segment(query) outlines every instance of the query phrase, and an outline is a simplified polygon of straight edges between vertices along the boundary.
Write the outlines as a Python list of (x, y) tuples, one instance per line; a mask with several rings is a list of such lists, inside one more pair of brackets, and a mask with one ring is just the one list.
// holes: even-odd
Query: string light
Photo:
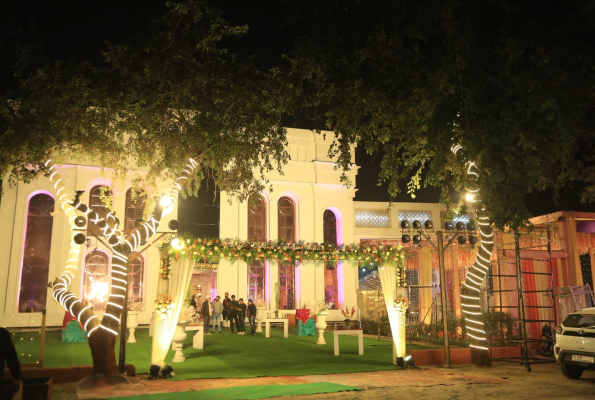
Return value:
[[(485, 206), (481, 205), (478, 215), (478, 224), (481, 237), (481, 244), (474, 263), (468, 272), (464, 287), (479, 294), (486, 275), (490, 269), (490, 259), (492, 254), (493, 244), (493, 234), (491, 230), (491, 224), (487, 215)], [(466, 292), (460, 295), (462, 299), (467, 299), (466, 303), (461, 302), (463, 307), (462, 311), (465, 315), (465, 321), (475, 324), (479, 326), (484, 326), (481, 312), (470, 311), (467, 309), (481, 309), (479, 296), (471, 296)], [(478, 346), (476, 342), (486, 342), (485, 331), (467, 325), (467, 329), (483, 334), (482, 336), (467, 334), (472, 339), (470, 347), (482, 350), (488, 350), (488, 348), (483, 346)], [(478, 187), (468, 188), (465, 198), (470, 204), (477, 205), (482, 203)], [(479, 176), (476, 163), (468, 160), (465, 164), (467, 174), (470, 181), (477, 181)], [(463, 147), (459, 144), (455, 144), (451, 147), (451, 151), (456, 155), (462, 154)], [(469, 305), (469, 300), (473, 303)]]

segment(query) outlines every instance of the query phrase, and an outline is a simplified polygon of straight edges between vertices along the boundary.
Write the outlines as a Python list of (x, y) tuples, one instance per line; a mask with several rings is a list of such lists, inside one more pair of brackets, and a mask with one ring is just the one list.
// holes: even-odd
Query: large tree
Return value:
[[(148, 173), (136, 176), (138, 186), (154, 184), (158, 179), (177, 178), (184, 170), (185, 189), (194, 192), (205, 176), (211, 177), (219, 188), (244, 199), (251, 193), (261, 190), (266, 183), (265, 172), (275, 169), (279, 171), (288, 158), (285, 132), (280, 123), (283, 111), (278, 93), (282, 88), (273, 72), (261, 69), (249, 59), (237, 59), (222, 43), (245, 34), (247, 26), (233, 26), (223, 19), (220, 11), (201, 0), (169, 4), (167, 13), (122, 44), (109, 45), (102, 63), (77, 60), (60, 61), (42, 56), (43, 48), (30, 39), (23, 44), (4, 41), (3, 56), (10, 61), (13, 75), (10, 85), (4, 87), (0, 95), (0, 178), (29, 182), (41, 170), (66, 159), (82, 159), (110, 170), (116, 176), (131, 170), (145, 169)], [(67, 289), (77, 265), (67, 265), (59, 278), (52, 282), (55, 298), (81, 320), (89, 330), (95, 373), (115, 373), (114, 337), (125, 302), (121, 292), (125, 286), (128, 255), (139, 243), (149, 238), (122, 237), (107, 221), (96, 221), (109, 239), (113, 252), (112, 291), (106, 316), (102, 322)], [(151, 226), (141, 232), (153, 232), (158, 225), (162, 209), (158, 205), (148, 222)], [(71, 206), (86, 214), (87, 207), (76, 200)], [(52, 182), (58, 186), (58, 177), (50, 170)], [(89, 212), (88, 217), (95, 222), (96, 216)], [(71, 214), (76, 211), (68, 206), (66, 210)]]
[(333, 130), (339, 135), (336, 149), (342, 168), (350, 164), (349, 145), (356, 143), (370, 153), (382, 153), (380, 180), (387, 182), (390, 194), (397, 195), (400, 181), (407, 178), (412, 195), (420, 185), (443, 186), (441, 202), (450, 207), (449, 185), (463, 194), (466, 190), (477, 213), (482, 240), (475, 263), (469, 270), (460, 296), (474, 364), (488, 364), (486, 334), (481, 316), (479, 295), (487, 273), (493, 244), (491, 226), (518, 228), (526, 224), (530, 215), (526, 201), (528, 193), (550, 190), (557, 194), (566, 184), (579, 184), (585, 202), (595, 199), (595, 160), (591, 150), (595, 136), (595, 4), (587, 1), (439, 0), (422, 1), (408, 0), (364, 1), (356, 0), (302, 1), (292, 14), (295, 29), (300, 31), (295, 50), (291, 55), (292, 77), (300, 82), (301, 97), (296, 103), (325, 128)]
[(584, 201), (595, 199), (595, 165), (590, 149), (595, 136), (593, 125), (595, 114), (595, 5), (591, 2), (489, 0), (485, 1), (455, 0), (417, 1), (409, 0), (365, 2), (357, 0), (300, 2), (290, 14), (299, 38), (290, 57), (294, 78), (300, 81), (302, 100), (297, 102), (321, 127), (336, 131), (340, 136), (337, 148), (343, 168), (349, 165), (348, 145), (356, 142), (370, 153), (383, 152), (380, 179), (389, 183), (389, 192), (394, 195), (399, 191), (399, 181), (411, 179), (410, 190), (424, 184), (444, 187), (443, 203), (450, 203), (447, 189), (450, 184), (463, 193), (465, 184), (464, 161), (449, 151), (453, 143), (462, 144), (467, 159), (476, 161), (480, 174), (478, 184), (484, 203), (496, 225), (522, 226), (530, 216), (525, 199), (528, 193), (551, 189), (555, 191), (574, 181), (581, 188)]

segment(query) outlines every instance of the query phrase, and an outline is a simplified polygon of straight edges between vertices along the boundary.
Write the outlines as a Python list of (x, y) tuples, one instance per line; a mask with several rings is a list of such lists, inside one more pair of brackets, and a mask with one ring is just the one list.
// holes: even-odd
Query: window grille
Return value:
[(390, 218), (388, 210), (355, 210), (355, 226), (358, 227), (385, 228), (390, 228)]
[(416, 220), (423, 223), (428, 220), (432, 220), (432, 216), (430, 211), (398, 211), (399, 224), (405, 220), (409, 221), (411, 223)]

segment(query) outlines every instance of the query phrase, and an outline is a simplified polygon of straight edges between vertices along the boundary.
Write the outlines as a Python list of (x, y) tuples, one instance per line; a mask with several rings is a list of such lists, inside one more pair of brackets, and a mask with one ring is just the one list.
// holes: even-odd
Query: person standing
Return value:
[(238, 316), (237, 314), (238, 310), (237, 308), (239, 304), (235, 299), (235, 295), (232, 295), (229, 304), (229, 316), (231, 331), (231, 333), (234, 333), (234, 320), (239, 333), (239, 325)]
[(242, 298), (239, 298), (239, 303), (237, 307), (238, 311), (237, 312), (239, 322), (238, 327), (238, 334), (240, 335), (244, 335), (245, 333), (245, 324), (246, 312), (247, 308)]
[(4, 371), (6, 363), (7, 364), (11, 373), (13, 380), (13, 397), (20, 390), (21, 382), (21, 366), (10, 334), (5, 328), (0, 328), (0, 379), (1, 381)]
[(223, 302), (223, 313), (222, 311), (223, 325), (225, 327), (229, 327), (229, 319), (230, 303), (231, 301), (229, 297), (229, 293), (225, 291), (225, 296)]
[(194, 295), (193, 293), (192, 298), (190, 302), (190, 306), (194, 307), (195, 311), (197, 308), (197, 298), (195, 293)]
[(208, 297), (207, 297), (203, 303), (202, 302), (201, 313), (204, 318), (204, 331), (206, 335), (212, 335), (209, 331), (210, 318), (211, 314), (211, 308)]
[(250, 325), (250, 329), (251, 329), (250, 335), (255, 335), (256, 333), (255, 323), (256, 313), (256, 307), (251, 298), (250, 300), (249, 298), (248, 303), (247, 313)]
[(221, 326), (221, 321), (223, 309), (223, 305), (220, 300), (220, 296), (216, 296), (215, 300), (211, 303), (212, 308), (213, 312), (213, 326), (212, 331), (214, 334), (215, 330), (215, 326), (218, 325), (218, 330), (220, 334), (222, 333)]

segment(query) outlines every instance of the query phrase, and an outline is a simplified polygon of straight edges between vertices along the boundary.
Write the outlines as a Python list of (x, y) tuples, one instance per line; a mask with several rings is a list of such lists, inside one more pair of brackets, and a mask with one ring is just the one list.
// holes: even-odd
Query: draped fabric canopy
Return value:
[(157, 311), (154, 322), (154, 330), (151, 359), (151, 364), (162, 367), (169, 349), (179, 317), (181, 310), (185, 303), (185, 298), (191, 279), (195, 262), (191, 259), (172, 259), (171, 276), (169, 280), (160, 280), (159, 287), (159, 295), (163, 294), (167, 294), (172, 297), (174, 306), (169, 313), (163, 314)]
[(380, 266), (378, 272), (381, 284), (390, 325), (394, 343), (396, 347), (396, 357), (405, 357), (406, 353), (405, 317), (404, 313), (398, 313), (395, 309), (394, 302), (397, 290), (396, 287), (396, 268), (389, 266)]

